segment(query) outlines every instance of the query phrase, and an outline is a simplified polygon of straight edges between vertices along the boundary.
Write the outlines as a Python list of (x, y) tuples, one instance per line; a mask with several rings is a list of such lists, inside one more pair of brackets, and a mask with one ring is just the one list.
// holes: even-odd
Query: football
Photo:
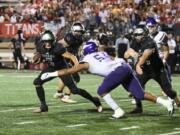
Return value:
[(37, 64), (39, 64), (40, 63), (42, 59), (42, 55), (40, 53), (36, 52), (35, 54), (34, 52), (34, 55), (32, 59), (32, 63)]

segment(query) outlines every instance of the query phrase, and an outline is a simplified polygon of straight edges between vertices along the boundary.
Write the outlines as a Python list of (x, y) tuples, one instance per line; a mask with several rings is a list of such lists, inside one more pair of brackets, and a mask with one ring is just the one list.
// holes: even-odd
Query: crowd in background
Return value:
[[(118, 35), (123, 32), (127, 32), (130, 28), (134, 28), (138, 25), (140, 21), (145, 21), (147, 17), (153, 17), (157, 20), (163, 25), (164, 24), (169, 27), (176, 27), (180, 27), (175, 25), (180, 22), (180, 2), (177, 0), (30, 0), (23, 4), (20, 0), (19, 3), (14, 6), (10, 4), (6, 7), (2, 7), (0, 11), (0, 22), (12, 22), (10, 23), (26, 22), (30, 23), (43, 22), (45, 27), (51, 29), (55, 33), (57, 33), (57, 30), (65, 27), (72, 24), (74, 22), (78, 21), (83, 22), (86, 28), (90, 30), (96, 28), (103, 30), (107, 29), (113, 32), (114, 35)], [(180, 32), (176, 31), (178, 29), (175, 28), (175, 35), (180, 34)]]
[[(107, 33), (111, 39), (110, 45), (115, 45), (116, 41), (122, 35), (129, 33), (129, 31), (137, 27), (140, 23), (144, 23), (148, 17), (154, 17), (161, 27), (162, 30), (172, 35), (172, 37), (168, 36), (176, 42), (176, 46), (172, 52), (180, 52), (180, 0), (30, 0), (23, 4), (20, 0), (14, 7), (10, 4), (6, 7), (0, 7), (0, 23), (3, 22), (19, 23), (21, 22), (34, 23), (41, 22), (45, 25), (42, 26), (47, 30), (51, 30), (60, 39), (69, 29), (73, 22), (82, 22), (91, 35), (95, 32), (94, 31)], [(177, 54), (177, 59), (180, 59), (180, 54)]]

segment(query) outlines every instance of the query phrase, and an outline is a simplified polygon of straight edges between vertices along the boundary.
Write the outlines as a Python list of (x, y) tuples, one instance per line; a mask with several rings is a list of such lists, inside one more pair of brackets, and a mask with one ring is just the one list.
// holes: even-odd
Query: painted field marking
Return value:
[(174, 128), (174, 130), (180, 130), (180, 128)]
[(130, 126), (132, 127), (128, 127), (120, 128), (120, 130), (124, 130), (137, 129), (141, 127), (138, 126)]
[(175, 135), (180, 134), (180, 131), (175, 131), (173, 132), (172, 132), (160, 134), (158, 135)]
[(86, 126), (88, 124), (74, 124), (76, 125), (71, 125), (65, 127), (75, 127)]
[[(9, 112), (18, 111), (23, 111), (36, 109), (36, 107), (32, 107), (34, 108), (27, 108), (15, 109), (1, 110), (0, 109), (0, 113), (3, 112), (1, 113), (5, 112)], [(79, 104), (67, 105), (67, 107), (72, 106), (78, 106), (86, 104), (87, 103), (83, 103)], [(58, 108), (63, 107), (65, 106), (50, 106), (50, 108)]]
[(36, 122), (34, 121), (23, 121), (25, 122), (14, 123), (18, 125), (31, 124)]
[[(14, 109), (0, 110), (0, 113), (8, 112), (19, 111), (33, 110), (34, 109), (38, 107), (32, 107), (30, 108), (26, 108)], [(83, 103), (68, 105), (66, 105), (67, 107), (74, 106), (79, 106), (89, 103), (88, 101), (87, 103)], [(62, 106), (48, 106), (51, 108), (58, 108), (65, 107), (65, 105)], [(118, 100), (122, 102), (128, 101), (131, 101), (131, 99), (121, 99), (123, 100)], [(53, 104), (52, 102), (51, 104)], [(50, 103), (49, 102), (49, 104), (50, 104)]]

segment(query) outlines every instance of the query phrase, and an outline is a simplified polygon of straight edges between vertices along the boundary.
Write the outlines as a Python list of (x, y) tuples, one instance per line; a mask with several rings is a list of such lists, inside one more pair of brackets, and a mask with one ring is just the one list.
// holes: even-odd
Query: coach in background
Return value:
[(11, 40), (12, 44), (13, 48), (12, 46), (13, 52), (13, 53), (15, 64), (15, 68), (19, 69), (17, 70), (24, 68), (24, 59), (22, 55), (22, 52), (24, 55), (25, 49), (24, 51), (23, 40), (19, 37), (18, 32)]

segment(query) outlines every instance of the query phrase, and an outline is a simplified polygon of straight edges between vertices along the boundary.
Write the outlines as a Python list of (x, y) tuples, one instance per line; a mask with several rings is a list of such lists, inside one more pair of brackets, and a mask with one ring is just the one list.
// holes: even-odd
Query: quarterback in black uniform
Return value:
[[(66, 48), (68, 52), (72, 53), (74, 55), (78, 58), (79, 58), (79, 54), (78, 54), (80, 46), (83, 44), (83, 34), (85, 30), (83, 25), (81, 23), (77, 22), (73, 24), (71, 28), (71, 32), (67, 33), (64, 37), (64, 38), (58, 41), (61, 44)], [(71, 99), (70, 98), (71, 91), (67, 88), (61, 80), (59, 80), (58, 85), (58, 89), (56, 93), (54, 94), (54, 98), (60, 98), (61, 100), (62, 101), (66, 103), (73, 103), (77, 102)], [(74, 73), (73, 75), (73, 79), (75, 83), (78, 83), (80, 81), (80, 77), (78, 73)], [(72, 65), (72, 63), (71, 62), (67, 60), (67, 62), (70, 68)], [(62, 91), (66, 89), (66, 91)]]
[[(66, 68), (68, 67), (67, 63), (65, 59), (70, 59), (73, 63), (75, 65), (79, 64), (75, 56), (68, 52), (66, 49), (62, 44), (55, 42), (53, 34), (50, 32), (48, 31), (43, 34), (41, 39), (43, 44), (42, 44), (37, 48), (37, 52), (35, 56), (33, 57), (33, 61), (34, 63), (38, 63), (43, 62), (48, 64), (48, 68), (42, 70), (38, 77), (34, 80), (34, 84), (36, 89), (37, 95), (39, 99), (41, 104), (40, 107), (34, 110), (35, 113), (46, 112), (48, 111), (48, 107), (46, 103), (45, 96), (45, 92), (43, 86), (44, 83), (54, 78), (52, 78), (41, 80), (41, 76), (43, 73), (55, 71), (59, 69)], [(70, 89), (73, 94), (78, 94), (94, 103), (98, 110), (99, 111), (103, 110), (102, 109), (101, 104), (98, 98), (94, 97), (92, 97), (89, 93), (82, 89), (78, 88), (77, 87), (75, 84), (71, 75), (66, 75), (68, 76), (60, 77), (60, 78), (65, 85)]]
[[(172, 99), (174, 99), (176, 103), (176, 104), (180, 105), (179, 100), (177, 96), (177, 94), (173, 89), (168, 76), (167, 73), (167, 71), (164, 65), (162, 60), (159, 56), (156, 44), (153, 39), (145, 35), (144, 30), (141, 28), (136, 28), (134, 32), (134, 36), (135, 38), (131, 45), (130, 44), (130, 48), (125, 54), (125, 58), (132, 57), (136, 59), (137, 59), (137, 61), (135, 65), (135, 69), (137, 73), (137, 76), (143, 88), (145, 85), (150, 79), (154, 79), (160, 86), (166, 95)], [(136, 108), (130, 113), (141, 113), (142, 111), (142, 106), (141, 102), (136, 100)]]

